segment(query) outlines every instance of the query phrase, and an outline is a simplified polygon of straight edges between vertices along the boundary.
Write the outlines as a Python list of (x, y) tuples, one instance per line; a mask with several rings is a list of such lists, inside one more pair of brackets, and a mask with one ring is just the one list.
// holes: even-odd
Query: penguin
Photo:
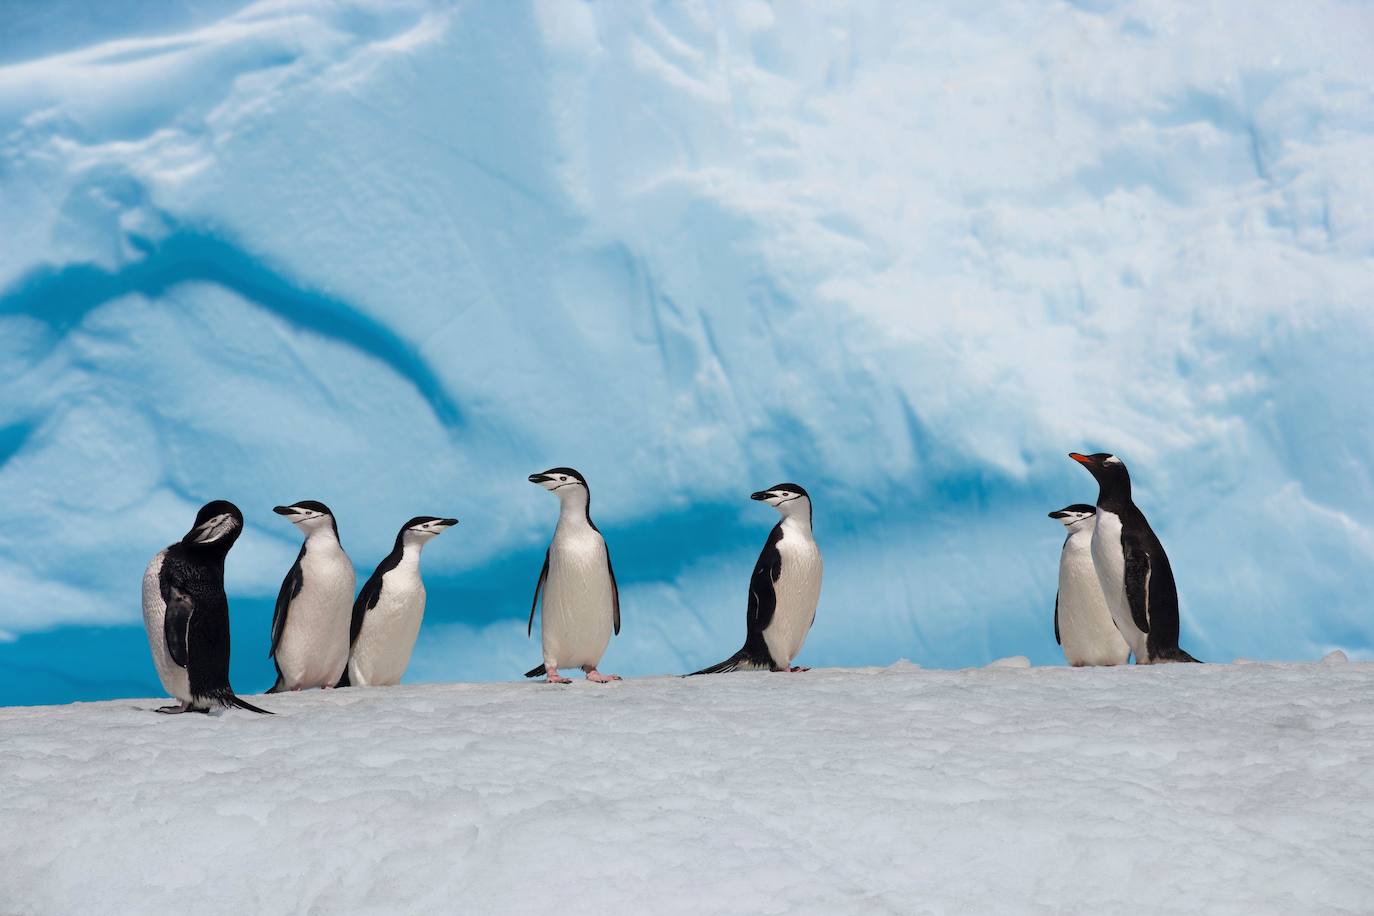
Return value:
[(1177, 591), (1168, 557), (1145, 517), (1132, 501), (1130, 476), (1123, 461), (1114, 455), (1102, 452), (1091, 455), (1072, 453), (1068, 456), (1086, 467), (1100, 485), (1090, 551), (1101, 588), (1118, 630), (1130, 646), (1137, 664), (1198, 661), (1178, 646), (1180, 628)]
[(346, 669), (337, 686), (393, 686), (398, 684), (408, 665), (425, 611), (426, 593), (419, 566), (422, 549), (427, 542), (459, 522), (456, 518), (421, 516), (408, 520), (397, 534), (393, 549), (380, 563), (364, 585), (353, 605), (348, 635), (350, 651)]
[(281, 585), (274, 612), (269, 653), (277, 669), (277, 679), (269, 693), (310, 688), (333, 688), (345, 672), (350, 650), (351, 612), (356, 582), (354, 567), (340, 544), (336, 519), (327, 506), (316, 500), (303, 500), (287, 506), (275, 506), (273, 511), (290, 521), (306, 535), (299, 553)]
[(234, 707), (262, 714), (272, 714), (235, 696), (229, 681), (230, 644), (229, 609), (224, 586), (224, 565), (227, 554), (243, 530), (243, 516), (231, 502), (216, 500), (203, 505), (186, 536), (157, 554), (146, 568), (142, 591), (143, 615), (153, 660), (164, 689), (180, 703), (156, 709), (160, 713), (209, 712), (212, 707)]
[(1096, 519), (1095, 506), (1074, 504), (1048, 514), (1050, 518), (1060, 521), (1068, 531), (1061, 553), (1054, 617), (1055, 639), (1062, 647), (1066, 661), (1073, 667), (1126, 665), (1131, 651), (1117, 627), (1107, 606), (1092, 559), (1091, 545)]
[(619, 675), (600, 674), (597, 668), (613, 634), (619, 635), (621, 621), (618, 588), (606, 542), (589, 515), (590, 490), (584, 477), (573, 468), (559, 467), (529, 476), (528, 480), (556, 494), (560, 503), (560, 516), (535, 589), (526, 636), (532, 635), (533, 620), (543, 594), (541, 633), (543, 664), (525, 673), (526, 678), (545, 676), (547, 683), (571, 683), (570, 679), (559, 674), (559, 668), (581, 668), (587, 680), (598, 683), (622, 680)]
[(823, 568), (822, 557), (812, 533), (812, 503), (806, 489), (794, 483), (781, 483), (767, 490), (752, 493), (751, 499), (764, 502), (778, 510), (783, 518), (772, 530), (758, 559), (750, 581), (746, 619), (747, 633), (744, 647), (721, 663), (692, 673), (696, 675), (744, 670), (805, 671), (810, 669), (792, 666), (813, 623), (821, 589)]

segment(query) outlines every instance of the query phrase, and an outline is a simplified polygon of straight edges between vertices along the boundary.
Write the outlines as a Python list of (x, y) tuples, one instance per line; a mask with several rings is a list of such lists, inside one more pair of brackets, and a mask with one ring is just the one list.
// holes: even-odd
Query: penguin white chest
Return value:
[(300, 559), (302, 583), (299, 593), (291, 600), (285, 625), (275, 657), (288, 689), (305, 689), (332, 686), (340, 679), (348, 660), (351, 610), (356, 579), (352, 563), (336, 541), (317, 544), (308, 542), (306, 552)]
[(556, 532), (549, 554), (549, 569), (542, 603), (541, 640), (545, 663), (550, 669), (598, 666), (609, 643), (613, 630), (614, 598), (611, 577), (604, 540), (594, 529), (580, 527), (572, 532)]
[(403, 560), (397, 567), (385, 574), (377, 602), (366, 614), (348, 665), (350, 681), (354, 686), (391, 686), (399, 683), (408, 666), (423, 618), (426, 602), (426, 593), (418, 568), (418, 561)]
[(1091, 555), (1103, 595), (1118, 630), (1136, 655), (1137, 663), (1146, 659), (1146, 635), (1135, 626), (1125, 590), (1125, 558), (1121, 540), (1122, 522), (1117, 514), (1099, 508), (1096, 515), (1096, 523), (1091, 543)]
[(1093, 525), (1085, 524), (1067, 537), (1062, 553), (1059, 574), (1057, 612), (1057, 625), (1066, 661), (1073, 666), (1126, 664), (1130, 649), (1117, 627), (1106, 602), (1092, 556)]
[(773, 585), (776, 601), (772, 620), (763, 631), (763, 638), (774, 661), (781, 666), (787, 666), (799, 655), (814, 619), (821, 588), (823, 565), (818, 547), (811, 537), (789, 532), (784, 526), (784, 533), (777, 546), (781, 562), (779, 577)]
[(161, 684), (168, 694), (184, 702), (191, 702), (188, 672), (173, 661), (167, 647), (164, 627), (166, 606), (161, 594), (161, 573), (166, 551), (158, 552), (146, 569), (142, 589), (142, 601), (144, 621), (152, 656)]

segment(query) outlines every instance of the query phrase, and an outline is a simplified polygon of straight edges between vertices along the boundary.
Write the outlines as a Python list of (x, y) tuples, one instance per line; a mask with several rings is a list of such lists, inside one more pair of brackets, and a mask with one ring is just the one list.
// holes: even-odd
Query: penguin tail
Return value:
[(1161, 651), (1154, 659), (1158, 661), (1176, 663), (1196, 663), (1201, 664), (1200, 660), (1196, 659), (1183, 649), (1178, 647), (1175, 647)]
[(687, 677), (708, 674), (726, 673), (742, 670), (770, 670), (774, 668), (771, 658), (759, 658), (746, 646), (729, 658), (715, 665), (696, 671), (683, 676)]
[(251, 704), (237, 696), (231, 694), (226, 705), (252, 712), (265, 715), (274, 715), (274, 713)]
[(540, 664), (539, 666), (525, 673), (524, 677), (529, 678), (544, 676), (547, 673), (545, 664)]

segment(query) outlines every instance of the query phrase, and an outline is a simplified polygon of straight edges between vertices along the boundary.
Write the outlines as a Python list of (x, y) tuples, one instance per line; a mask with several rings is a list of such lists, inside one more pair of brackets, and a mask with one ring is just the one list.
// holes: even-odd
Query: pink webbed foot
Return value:
[(587, 680), (596, 683), (606, 683), (623, 680), (620, 675), (608, 675), (601, 673), (594, 668), (584, 669)]
[(571, 684), (571, 679), (560, 675), (556, 669), (552, 668), (546, 668), (546, 683), (555, 684)]
[(794, 673), (799, 672), (805, 672), (811, 670), (809, 667), (793, 666), (788, 671)]

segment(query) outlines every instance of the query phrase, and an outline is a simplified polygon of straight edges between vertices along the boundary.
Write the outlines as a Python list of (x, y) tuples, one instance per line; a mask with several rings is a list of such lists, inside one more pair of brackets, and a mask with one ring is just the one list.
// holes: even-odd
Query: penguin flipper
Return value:
[(303, 584), (303, 576), (301, 568), (301, 561), (305, 554), (307, 546), (303, 543), (296, 559), (283, 581), (275, 605), (271, 633), (271, 642), (269, 652), (269, 657), (275, 658), (284, 630), (291, 602), (301, 591)]
[(1054, 616), (1054, 631), (1056, 643), (1062, 646), (1062, 643), (1059, 624), (1059, 592), (1056, 593)]
[(1144, 544), (1134, 537), (1129, 537), (1124, 532), (1121, 538), (1124, 558), (1124, 586), (1133, 621), (1138, 629), (1143, 633), (1150, 633), (1150, 582), (1152, 570), (1150, 558)]
[(545, 676), (547, 672), (545, 664), (540, 664), (540, 665), (524, 674), (526, 678)]
[(194, 607), (190, 597), (173, 583), (164, 579), (163, 586), (166, 608), (164, 616), (164, 637), (169, 655), (174, 663), (183, 668), (187, 668), (189, 661), (189, 633)]
[(781, 573), (781, 555), (777, 546), (783, 535), (780, 522), (773, 529), (759, 557), (750, 581), (748, 599), (747, 624), (748, 642), (755, 639), (762, 640), (762, 634), (772, 621), (776, 608), (776, 595), (774, 587)]
[[(382, 577), (388, 569), (393, 568), (395, 564), (387, 565), (388, 557), (378, 567), (368, 579), (359, 593), (354, 603), (350, 625), (350, 650), (356, 642), (361, 631), (366, 613), (379, 601), (382, 585)], [(345, 677), (348, 671), (345, 667)]]
[(620, 631), (621, 627), (620, 604), (619, 600), (618, 587), (612, 565), (608, 547), (606, 547), (606, 553), (608, 569), (611, 584), (613, 601), (613, 634), (618, 635)]
[[(533, 598), (527, 629), (527, 637), (532, 635), (532, 626), (536, 610), (538, 606), (541, 591), (545, 584), (548, 576), (551, 546), (547, 551)], [(618, 593), (616, 603), (617, 614), (616, 619), (616, 632), (618, 632)], [(533, 673), (525, 676), (538, 676)], [(608, 565), (609, 563), (609, 552), (607, 551)], [(541, 670), (538, 674), (544, 674)]]

